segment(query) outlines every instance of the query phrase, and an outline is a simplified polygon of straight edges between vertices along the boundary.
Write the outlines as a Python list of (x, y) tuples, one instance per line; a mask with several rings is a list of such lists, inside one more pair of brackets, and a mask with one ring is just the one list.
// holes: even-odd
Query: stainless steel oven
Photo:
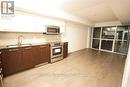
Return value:
[(63, 47), (62, 43), (54, 42), (55, 43), (51, 43), (51, 63), (58, 61), (62, 59), (63, 59)]

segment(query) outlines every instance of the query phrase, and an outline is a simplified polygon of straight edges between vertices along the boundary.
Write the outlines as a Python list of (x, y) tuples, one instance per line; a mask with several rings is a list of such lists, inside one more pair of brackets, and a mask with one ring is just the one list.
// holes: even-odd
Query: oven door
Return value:
[(55, 47), (51, 47), (51, 58), (53, 58), (58, 57), (63, 55), (63, 47), (61, 46), (53, 46)]

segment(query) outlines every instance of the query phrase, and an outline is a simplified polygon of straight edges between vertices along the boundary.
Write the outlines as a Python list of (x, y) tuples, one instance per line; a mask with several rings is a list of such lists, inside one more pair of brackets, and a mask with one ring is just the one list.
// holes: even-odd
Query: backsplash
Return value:
[(22, 43), (24, 44), (25, 43), (35, 43), (50, 42), (61, 41), (61, 35), (47, 35), (40, 33), (16, 33), (12, 32), (14, 33), (8, 32), (0, 32), (0, 45), (6, 45), (17, 44), (18, 38), (18, 36), (22, 35), (23, 37)]

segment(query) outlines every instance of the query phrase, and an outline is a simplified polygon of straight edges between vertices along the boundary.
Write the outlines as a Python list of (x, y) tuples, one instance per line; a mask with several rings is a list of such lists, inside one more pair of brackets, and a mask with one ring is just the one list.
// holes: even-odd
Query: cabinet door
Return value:
[(1, 50), (0, 53), (0, 69), (2, 66), (2, 60), (1, 62), (2, 56), (1, 58), (2, 54), (1, 56), (2, 52)]
[(21, 71), (21, 50), (18, 48), (12, 48), (14, 49), (9, 49), (2, 51), (2, 61), (4, 73), (4, 77), (5, 76), (15, 73), (19, 71)]
[(33, 55), (34, 63), (35, 65), (40, 64), (41, 60), (40, 62), (40, 56), (39, 58), (40, 51), (39, 46), (34, 46), (32, 49), (33, 54), (31, 55)]
[(24, 47), (26, 48), (22, 48), (22, 69), (28, 69), (34, 67), (35, 63), (34, 65), (34, 60), (32, 54), (32, 47)]
[(35, 65), (47, 62), (49, 62), (49, 54), (50, 56), (49, 49), (49, 45), (43, 45), (39, 46), (33, 47), (33, 57), (35, 61)]
[(1, 58), (1, 54), (2, 52), (0, 50), (0, 75), (3, 76), (3, 70)]
[(43, 63), (48, 62), (49, 62), (49, 56), (50, 54), (49, 49), (50, 49), (49, 45), (44, 45), (40, 46), (40, 53), (39, 51), (40, 55), (39, 53), (40, 61), (42, 61)]
[(63, 48), (63, 56), (65, 59), (68, 55), (68, 42), (65, 42)]

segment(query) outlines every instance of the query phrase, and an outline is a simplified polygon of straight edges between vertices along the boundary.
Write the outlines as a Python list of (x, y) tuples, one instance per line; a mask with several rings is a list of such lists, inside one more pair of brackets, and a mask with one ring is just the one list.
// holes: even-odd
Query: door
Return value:
[(40, 50), (39, 48), (39, 53), (40, 61), (43, 63), (48, 62), (48, 58), (49, 60), (48, 55), (48, 46), (44, 45), (43, 46), (39, 46)]
[(94, 34), (91, 36), (92, 38), (91, 37), (92, 41), (92, 48), (94, 48), (104, 51), (112, 52), (116, 53), (127, 54), (128, 50), (129, 42), (130, 34), (129, 36), (130, 31), (129, 26), (125, 25), (121, 26), (113, 26), (101, 27), (103, 28), (99, 27), (96, 27), (94, 28), (92, 33)]
[(25, 47), (23, 48), (22, 49), (22, 68), (24, 69), (28, 69), (34, 67), (34, 60), (32, 54), (32, 47)]
[(18, 48), (15, 48), (11, 49), (3, 50), (1, 56), (2, 54), (2, 60), (3, 68), (4, 72), (3, 70), (4, 73), (4, 77), (5, 76), (15, 73), (19, 71), (21, 71), (21, 64), (22, 66), (21, 61), (21, 50)]
[(95, 27), (93, 30), (92, 43), (92, 48), (94, 48), (99, 49), (100, 41), (101, 29), (101, 27)]
[(63, 55), (63, 46), (53, 46), (55, 47), (51, 47), (51, 58), (53, 58)]
[(49, 62), (49, 59), (50, 55), (49, 57), (50, 53), (49, 49), (50, 49), (49, 45), (39, 45), (41, 46), (37, 46), (33, 47), (33, 58), (35, 61), (35, 65), (47, 62)]
[(117, 29), (115, 43), (114, 52), (123, 53), (123, 54), (127, 54), (128, 50), (129, 39), (129, 35), (128, 26), (118, 26)]
[(63, 46), (63, 56), (65, 59), (68, 55), (68, 42), (65, 42)]
[(102, 31), (101, 40), (101, 48), (100, 46), (101, 50), (112, 51), (113, 51), (113, 45), (114, 47), (113, 43), (114, 45), (115, 34), (116, 30), (116, 26), (113, 26), (109, 27), (102, 27)]

